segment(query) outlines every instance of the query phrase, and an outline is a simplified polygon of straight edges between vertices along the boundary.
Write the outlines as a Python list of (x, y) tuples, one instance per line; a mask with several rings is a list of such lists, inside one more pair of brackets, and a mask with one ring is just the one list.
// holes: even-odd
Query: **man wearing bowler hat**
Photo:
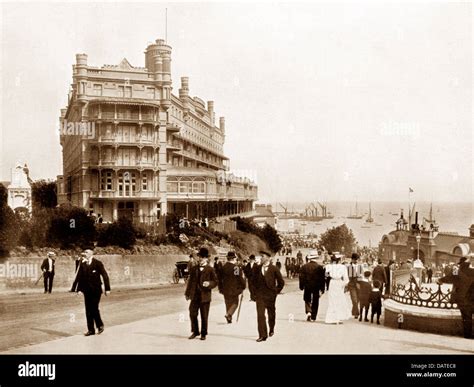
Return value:
[(319, 298), (325, 291), (325, 268), (316, 261), (319, 257), (317, 251), (311, 250), (308, 255), (307, 258), (309, 262), (303, 265), (299, 278), (299, 284), (300, 290), (304, 290), (303, 297), (305, 304), (305, 310), (307, 317), (307, 321), (315, 321), (318, 312), (319, 304)]
[(219, 278), (219, 290), (224, 296), (226, 311), (225, 318), (228, 323), (232, 323), (232, 317), (238, 307), (239, 300), (239, 296), (246, 287), (245, 280), (243, 276), (242, 270), (237, 264), (237, 258), (235, 252), (229, 251), (227, 255), (227, 261), (222, 267)]
[[(186, 300), (190, 301), (189, 309), (192, 333), (189, 339), (193, 339), (200, 335), (200, 340), (205, 340), (208, 333), (208, 318), (210, 306), (212, 289), (217, 286), (217, 277), (214, 269), (209, 264), (209, 252), (207, 248), (202, 247), (197, 254), (198, 258), (198, 265), (192, 267), (188, 279), (185, 294)], [(199, 312), (201, 315), (201, 330), (199, 329), (198, 316)]]
[(252, 280), (252, 277), (253, 267), (257, 264), (255, 254), (254, 256), (253, 254), (249, 256), (249, 261), (244, 268), (244, 273), (247, 279), (249, 288), (250, 296), (250, 301), (255, 301), (254, 290), (254, 284)]
[[(261, 342), (267, 340), (268, 336), (273, 336), (276, 319), (276, 307), (275, 305), (277, 296), (284, 287), (284, 281), (280, 272), (275, 266), (270, 264), (270, 254), (265, 251), (260, 252), (261, 260), (261, 264), (253, 266), (251, 279), (254, 284), (257, 314), (258, 331), (259, 335), (257, 342)], [(268, 314), (268, 324), (269, 332), (267, 329), (267, 319), (265, 315), (266, 310)]]
[(109, 294), (111, 289), (108, 275), (102, 262), (94, 258), (92, 249), (86, 249), (83, 254), (84, 258), (79, 264), (74, 282), (71, 289), (72, 292), (82, 292), (84, 296), (87, 324), (88, 331), (83, 335), (88, 336), (95, 335), (95, 325), (98, 329), (98, 335), (104, 331), (104, 324), (100, 316), (99, 305), (102, 293), (102, 285), (101, 276), (104, 282), (105, 295)]

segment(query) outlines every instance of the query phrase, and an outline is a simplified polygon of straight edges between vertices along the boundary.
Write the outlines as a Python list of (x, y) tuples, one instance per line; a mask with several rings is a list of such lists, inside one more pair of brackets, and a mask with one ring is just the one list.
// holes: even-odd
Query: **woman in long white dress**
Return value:
[(341, 258), (333, 255), (331, 258), (331, 263), (326, 266), (326, 276), (330, 276), (330, 280), (328, 292), (328, 306), (325, 319), (325, 323), (330, 324), (338, 324), (345, 320), (349, 319), (351, 314), (348, 302), (344, 290), (349, 281), (348, 276), (347, 269), (345, 265), (339, 263)]

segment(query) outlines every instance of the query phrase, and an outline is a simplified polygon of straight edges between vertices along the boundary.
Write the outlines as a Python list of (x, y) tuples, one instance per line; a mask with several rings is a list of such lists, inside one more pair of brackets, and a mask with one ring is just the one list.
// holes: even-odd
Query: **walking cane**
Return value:
[(42, 273), (35, 283), (35, 287), (44, 275), (44, 272), (42, 272)]
[(237, 314), (236, 322), (240, 321), (239, 320), (240, 312), (243, 299), (243, 293), (242, 291), (239, 304)]
[(71, 287), (74, 287), (74, 285), (76, 282), (79, 270), (81, 265), (83, 261), (84, 260), (80, 259), (77, 265), (77, 267), (75, 273), (75, 277), (73, 282), (73, 286)]

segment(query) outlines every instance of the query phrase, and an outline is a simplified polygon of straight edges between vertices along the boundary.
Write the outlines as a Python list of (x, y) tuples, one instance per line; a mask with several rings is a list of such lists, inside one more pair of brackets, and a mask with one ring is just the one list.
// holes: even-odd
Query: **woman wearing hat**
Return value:
[(328, 306), (325, 319), (325, 323), (330, 324), (338, 324), (350, 318), (350, 311), (344, 290), (349, 281), (346, 267), (340, 263), (341, 256), (332, 255), (330, 264), (326, 266), (326, 276), (329, 276), (331, 279), (328, 291)]

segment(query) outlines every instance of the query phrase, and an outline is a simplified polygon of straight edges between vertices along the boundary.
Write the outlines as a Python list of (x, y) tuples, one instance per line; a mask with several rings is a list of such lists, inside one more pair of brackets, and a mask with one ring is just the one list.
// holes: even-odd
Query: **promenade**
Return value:
[[(209, 334), (206, 341), (186, 339), (190, 333), (187, 303), (178, 288), (169, 297), (169, 301), (178, 306), (172, 312), (162, 308), (157, 308), (155, 317), (143, 318), (136, 321), (114, 325), (106, 324), (114, 318), (107, 310), (108, 299), (104, 297), (101, 306), (106, 329), (102, 335), (84, 337), (80, 332), (85, 330), (85, 316), (79, 314), (75, 331), (67, 336), (37, 344), (10, 349), (1, 353), (20, 354), (470, 354), (474, 354), (473, 341), (459, 337), (445, 336), (387, 328), (382, 325), (373, 324), (352, 319), (338, 326), (325, 324), (324, 319), (327, 306), (327, 295), (322, 295), (317, 322), (306, 322), (302, 293), (298, 288), (297, 280), (288, 280), (284, 290), (277, 300), (277, 321), (274, 336), (261, 343), (256, 343), (257, 327), (255, 303), (249, 301), (249, 293), (245, 291), (239, 321), (228, 325), (224, 318), (225, 310), (222, 295), (214, 291), (209, 320)], [(166, 295), (162, 295), (155, 301), (166, 305)]]

